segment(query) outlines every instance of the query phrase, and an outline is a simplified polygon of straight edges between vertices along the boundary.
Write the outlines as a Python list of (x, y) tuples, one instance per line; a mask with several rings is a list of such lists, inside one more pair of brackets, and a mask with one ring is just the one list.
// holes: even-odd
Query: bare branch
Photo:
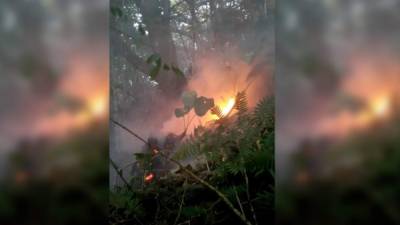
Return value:
[[(252, 225), (251, 222), (246, 219), (245, 215), (244, 215), (238, 210), (237, 210), (226, 196), (216, 188), (206, 181), (199, 177), (191, 171), (189, 170), (176, 160), (172, 158), (170, 158), (161, 151), (159, 149), (155, 149), (159, 155), (160, 155), (167, 160), (175, 164), (183, 171), (188, 175), (211, 190), (217, 194), (233, 212), (235, 214), (247, 225)], [(125, 130), (129, 133), (143, 142), (149, 146), (149, 143), (128, 128), (114, 120), (110, 120)]]

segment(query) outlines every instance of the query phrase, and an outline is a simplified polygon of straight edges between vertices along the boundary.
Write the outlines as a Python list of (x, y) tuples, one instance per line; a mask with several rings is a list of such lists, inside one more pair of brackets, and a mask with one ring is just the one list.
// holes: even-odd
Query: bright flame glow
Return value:
[(106, 99), (102, 97), (97, 97), (99, 98), (96, 98), (91, 102), (89, 108), (90, 106), (90, 111), (94, 116), (98, 117), (102, 116), (106, 114), (107, 106)]
[(226, 104), (226, 105), (221, 107), (222, 115), (225, 116), (229, 114), (233, 108), (235, 104), (235, 98), (231, 97), (233, 98), (230, 98)]
[(379, 117), (385, 116), (388, 112), (390, 103), (389, 99), (386, 97), (383, 97), (379, 98), (373, 102), (372, 103), (372, 109), (374, 114)]
[(144, 179), (146, 180), (144, 181), (150, 181), (154, 178), (154, 174), (153, 173), (149, 173), (151, 174), (146, 175)]

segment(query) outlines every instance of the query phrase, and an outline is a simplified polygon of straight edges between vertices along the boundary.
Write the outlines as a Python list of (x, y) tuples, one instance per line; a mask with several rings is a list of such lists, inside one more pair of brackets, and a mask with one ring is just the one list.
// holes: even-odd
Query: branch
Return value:
[(255, 225), (258, 225), (257, 220), (254, 208), (250, 198), (249, 185), (249, 180), (247, 174), (246, 167), (244, 170), (244, 174), (246, 185), (246, 192), (250, 208), (250, 209), (252, 213), (253, 218), (255, 222)]
[(168, 158), (165, 154), (160, 151), (159, 150), (159, 154), (168, 160), (174, 163), (175, 164), (186, 173), (194, 179), (216, 193), (226, 204), (244, 223), (248, 225), (252, 225), (245, 217), (242, 213), (237, 210), (225, 195), (213, 186), (206, 181), (202, 179), (192, 172), (184, 167), (181, 163), (177, 161), (172, 158)]
[(136, 134), (128, 128), (120, 123), (112, 119), (110, 119), (113, 123), (117, 125), (129, 133), (134, 136), (138, 139), (140, 140), (147, 145), (149, 145), (149, 144), (146, 140), (142, 138), (138, 135)]
[[(172, 158), (170, 158), (161, 151), (157, 150), (159, 149), (153, 149), (164, 158), (169, 161), (175, 164), (183, 171), (191, 177), (211, 190), (217, 194), (233, 212), (235, 214), (247, 225), (252, 225), (240, 211), (236, 209), (227, 197), (221, 192), (209, 183), (198, 176), (189, 170), (184, 167), (181, 163), (176, 160)], [(149, 143), (128, 128), (117, 122), (113, 120), (110, 120), (125, 130), (132, 135), (140, 140), (147, 145), (150, 146)]]
[(181, 201), (179, 209), (178, 214), (175, 220), (174, 225), (176, 225), (179, 220), (181, 214), (182, 208), (184, 202), (184, 198), (186, 193), (186, 189), (183, 185), (184, 190), (183, 192)]
[(119, 176), (120, 176), (122, 180), (125, 184), (127, 186), (131, 189), (132, 192), (133, 190), (133, 188), (131, 186), (123, 176), (122, 171), (123, 170), (119, 169), (115, 162), (111, 159), (110, 158), (110, 162), (112, 166), (116, 171)]
[(243, 215), (245, 215), (245, 211), (244, 213), (243, 207), (241, 203), (240, 199), (236, 190), (236, 187), (234, 187), (235, 196), (241, 211)]

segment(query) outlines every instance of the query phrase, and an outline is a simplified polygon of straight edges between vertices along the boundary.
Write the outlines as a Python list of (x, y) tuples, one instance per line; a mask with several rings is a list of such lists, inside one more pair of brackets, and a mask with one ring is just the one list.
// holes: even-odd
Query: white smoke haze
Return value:
[[(250, 64), (240, 58), (238, 53), (226, 58), (216, 54), (208, 54), (195, 62), (195, 68), (198, 68), (189, 81), (186, 90), (191, 91), (196, 91), (198, 96), (203, 96), (214, 99), (214, 104), (223, 107), (230, 98), (234, 98), (237, 92), (245, 90), (247, 95), (249, 107), (253, 108), (262, 98), (272, 94), (272, 80), (271, 71), (265, 70), (261, 70), (249, 77), (250, 73), (255, 66), (254, 64)], [(171, 118), (163, 124), (162, 133), (172, 132), (177, 134), (183, 132), (183, 122), (181, 118), (176, 118), (172, 111)], [(204, 117), (196, 117), (192, 111), (187, 117), (195, 116), (195, 118), (188, 128), (189, 135), (197, 125), (204, 125), (208, 122), (217, 119), (209, 111)], [(175, 107), (182, 107), (183, 103), (178, 101)]]

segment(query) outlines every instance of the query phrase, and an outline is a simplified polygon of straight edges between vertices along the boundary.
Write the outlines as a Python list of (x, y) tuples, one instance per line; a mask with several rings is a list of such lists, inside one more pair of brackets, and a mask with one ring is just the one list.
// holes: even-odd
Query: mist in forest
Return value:
[[(216, 103), (224, 101), (249, 83), (249, 96), (251, 107), (258, 100), (272, 92), (272, 81), (274, 53), (273, 3), (265, 1), (200, 1), (194, 0), (174, 1), (165, 0), (161, 1), (142, 1), (134, 2), (115, 1), (111, 2), (110, 32), (111, 62), (111, 117), (129, 127), (143, 138), (157, 137), (162, 141), (168, 133), (181, 134), (184, 130), (183, 120), (175, 117), (174, 109), (182, 106), (181, 96), (184, 91), (196, 91), (198, 95), (213, 98)], [(133, 153), (142, 151), (143, 142), (135, 139), (117, 126), (110, 125), (111, 138), (110, 157), (122, 167), (134, 160)], [(152, 63), (146, 62), (153, 53), (161, 57), (162, 64), (179, 68), (185, 76), (178, 76), (172, 69), (168, 70), (162, 69), (154, 79), (150, 77), (153, 67)], [(194, 118), (191, 127), (207, 122), (208, 115), (203, 118)], [(111, 185), (118, 183), (115, 173), (110, 167)]]

